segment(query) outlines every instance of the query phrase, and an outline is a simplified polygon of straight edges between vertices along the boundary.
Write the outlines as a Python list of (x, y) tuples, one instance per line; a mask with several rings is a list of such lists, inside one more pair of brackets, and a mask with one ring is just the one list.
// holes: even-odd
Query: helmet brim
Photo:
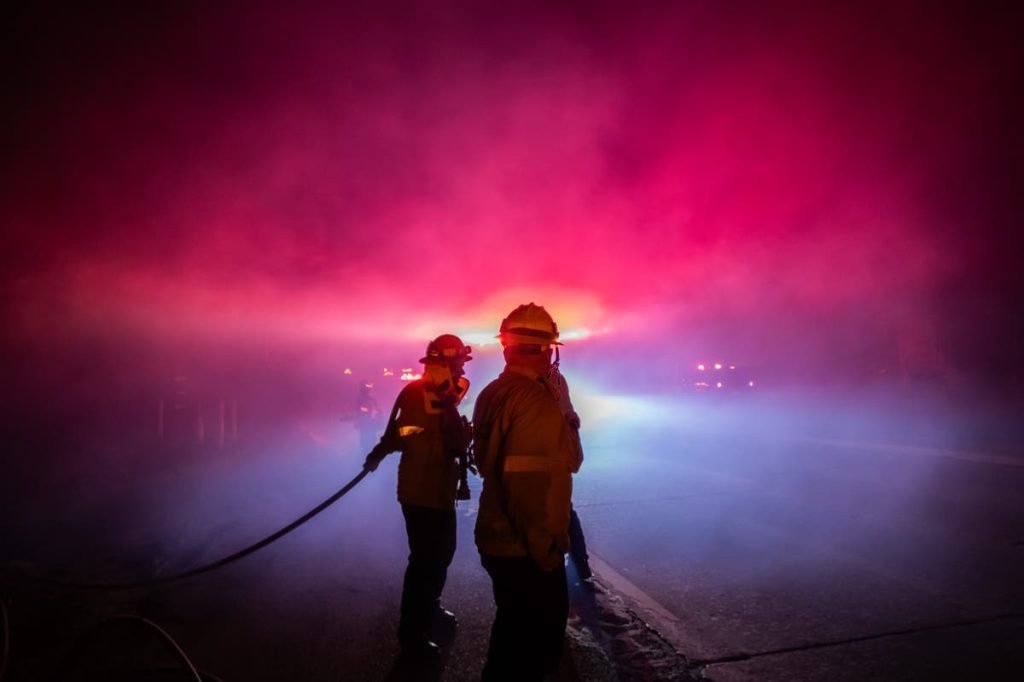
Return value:
[(546, 339), (541, 337), (524, 335), (513, 333), (498, 334), (495, 338), (500, 340), (503, 346), (514, 345), (536, 345), (561, 346), (565, 344), (557, 340)]
[(430, 364), (447, 365), (467, 362), (473, 359), (469, 354), (461, 357), (447, 359), (438, 357), (431, 357), (427, 356), (420, 358), (418, 362), (422, 364)]

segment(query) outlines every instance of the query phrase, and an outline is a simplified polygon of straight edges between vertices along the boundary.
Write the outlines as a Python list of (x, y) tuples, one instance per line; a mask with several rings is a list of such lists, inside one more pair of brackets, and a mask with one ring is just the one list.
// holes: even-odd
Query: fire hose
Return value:
[[(323, 511), (346, 494), (360, 482), (370, 471), (364, 468), (347, 484), (321, 503), (299, 518), (274, 533), (247, 547), (220, 559), (177, 574), (140, 581), (113, 583), (85, 583), (59, 580), (38, 576), (23, 574), (24, 578), (38, 583), (80, 590), (123, 590), (164, 585), (206, 573), (239, 560), (274, 542), (302, 525)], [(111, 625), (122, 623), (141, 625), (157, 633), (176, 657), (190, 680), (217, 679), (207, 674), (201, 675), (175, 641), (166, 632), (153, 622), (138, 616), (126, 615), (105, 620), (98, 625), (93, 634)], [(6, 675), (9, 659), (9, 633), (10, 625), (6, 604), (0, 599), (0, 616), (3, 628), (0, 655), (0, 682)], [(58, 679), (66, 672), (82, 648), (81, 644), (66, 658), (58, 675)]]
[(58, 670), (52, 679), (56, 681), (76, 679), (68, 676), (76, 672), (74, 668), (79, 659), (83, 658), (91, 645), (109, 630), (133, 628), (154, 637), (173, 658), (177, 665), (177, 669), (153, 671), (158, 675), (152, 679), (168, 679), (168, 675), (176, 672), (182, 674), (172, 679), (182, 679), (191, 682), (204, 682), (215, 678), (208, 673), (201, 673), (176, 641), (161, 627), (147, 618), (133, 615), (120, 615), (103, 620), (89, 632), (80, 638), (61, 664)]
[(369, 472), (364, 468), (351, 481), (320, 504), (296, 520), (272, 534), (245, 548), (220, 559), (183, 572), (167, 576), (138, 581), (107, 583), (83, 583), (71, 581), (62, 581), (40, 576), (24, 575), (28, 579), (39, 583), (82, 590), (123, 590), (157, 586), (179, 581), (212, 571), (241, 559), (276, 541), (313, 518), (346, 494), (360, 482)]

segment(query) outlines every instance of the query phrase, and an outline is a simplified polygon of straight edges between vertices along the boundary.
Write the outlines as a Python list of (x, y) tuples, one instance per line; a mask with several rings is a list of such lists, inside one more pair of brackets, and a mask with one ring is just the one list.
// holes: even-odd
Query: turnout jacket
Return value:
[(505, 370), (481, 392), (477, 400), (473, 420), (475, 459), (483, 483), (475, 532), (476, 545), (482, 554), (505, 557), (530, 556), (543, 570), (551, 570), (560, 563), (569, 547), (568, 531), (572, 484), (571, 476), (580, 466), (582, 454), (579, 444), (561, 409), (558, 391), (547, 379), (524, 367), (506, 366)]
[(466, 451), (471, 435), (457, 410), (455, 396), (439, 396), (428, 383), (421, 379), (406, 385), (396, 398), (392, 416), (380, 441), (368, 455), (368, 459), (381, 460), (389, 453), (401, 450), (401, 456), (398, 468), (397, 496), (400, 504), (440, 509), (454, 509), (460, 470), (458, 456)]

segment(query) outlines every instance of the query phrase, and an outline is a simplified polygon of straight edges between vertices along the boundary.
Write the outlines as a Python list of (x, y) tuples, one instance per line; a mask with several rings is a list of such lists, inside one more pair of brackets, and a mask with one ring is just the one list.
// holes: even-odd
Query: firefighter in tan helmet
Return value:
[(496, 608), (483, 680), (540, 680), (557, 669), (569, 610), (564, 555), (568, 551), (572, 476), (583, 460), (579, 441), (562, 408), (558, 387), (551, 380), (552, 354), (559, 342), (557, 325), (545, 309), (532, 303), (517, 307), (502, 321), (499, 334), (506, 364), (504, 371), (479, 394), (474, 411), (473, 424), (476, 464), (483, 481), (475, 537), (483, 566), (492, 579)]
[(421, 361), (424, 365), (423, 377), (406, 385), (397, 397), (383, 436), (366, 458), (364, 468), (373, 471), (387, 454), (398, 450), (402, 453), (398, 468), (398, 495), (406, 525), (410, 554), (404, 578), (398, 634), (403, 654), (412, 658), (436, 658), (440, 652), (436, 643), (439, 634), (450, 635), (455, 625), (455, 616), (440, 606), (440, 599), (456, 546), (456, 499), (460, 492), (468, 493), (468, 488), (460, 488), (460, 480), (464, 485), (466, 468), (470, 466), (468, 451), (472, 434), (468, 423), (456, 409), (470, 386), (464, 375), (464, 364), (471, 359), (471, 349), (456, 335), (444, 334), (429, 343)]

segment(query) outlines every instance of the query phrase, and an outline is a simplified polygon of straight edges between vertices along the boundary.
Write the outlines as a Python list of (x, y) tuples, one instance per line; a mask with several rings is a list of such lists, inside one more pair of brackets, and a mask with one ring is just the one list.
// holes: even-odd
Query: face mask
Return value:
[(428, 382), (432, 384), (436, 392), (440, 395), (444, 395), (451, 392), (454, 385), (453, 378), (450, 369), (447, 365), (437, 364), (429, 364), (424, 366), (424, 375)]

